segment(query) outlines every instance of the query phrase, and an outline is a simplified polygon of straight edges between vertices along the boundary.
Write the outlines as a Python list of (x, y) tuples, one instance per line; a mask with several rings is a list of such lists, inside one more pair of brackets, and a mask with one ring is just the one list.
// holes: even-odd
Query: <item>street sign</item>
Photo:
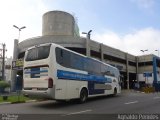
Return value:
[(142, 76), (147, 77), (152, 77), (152, 73), (148, 73), (146, 72), (142, 74), (144, 75)]
[(17, 59), (16, 61), (12, 61), (12, 69), (15, 70), (23, 70), (23, 60), (21, 59)]

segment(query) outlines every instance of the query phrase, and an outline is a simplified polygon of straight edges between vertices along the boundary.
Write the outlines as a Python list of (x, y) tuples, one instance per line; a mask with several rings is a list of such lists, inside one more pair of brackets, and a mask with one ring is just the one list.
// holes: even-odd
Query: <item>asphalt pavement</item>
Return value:
[(160, 93), (144, 93), (136, 91), (127, 90), (123, 90), (121, 94), (115, 97), (107, 96), (93, 98), (89, 99), (86, 103), (82, 104), (78, 104), (76, 101), (64, 102), (58, 102), (50, 100), (48, 101), (39, 101), (26, 103), (16, 104), (6, 104), (0, 105), (0, 113), (3, 115), (9, 114), (22, 116), (21, 120), (23, 118), (32, 119), (28, 117), (32, 117), (39, 119), (38, 118), (39, 116), (42, 120), (43, 117), (47, 117), (47, 119), (55, 117), (53, 118), (61, 120), (57, 117), (59, 117), (63, 119), (71, 119), (69, 120), (75, 119), (77, 120), (82, 118), (91, 119), (98, 119), (96, 118), (102, 119), (107, 118), (108, 120), (117, 119), (122, 120), (120, 119), (126, 120), (124, 119), (123, 119), (123, 115), (133, 115), (130, 117), (136, 118), (137, 115), (155, 115), (150, 117), (152, 117), (159, 118), (156, 120), (159, 120), (160, 118), (158, 115), (160, 114)]

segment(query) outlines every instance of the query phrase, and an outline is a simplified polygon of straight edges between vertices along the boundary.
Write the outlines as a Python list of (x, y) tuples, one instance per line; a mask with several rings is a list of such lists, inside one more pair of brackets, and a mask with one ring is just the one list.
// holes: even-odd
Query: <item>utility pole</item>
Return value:
[(2, 43), (3, 49), (3, 55), (2, 68), (2, 79), (5, 80), (5, 50), (6, 52), (5, 47), (6, 47), (5, 42), (3, 45)]
[(5, 43), (1, 43), (2, 47), (2, 49), (0, 49), (2, 52), (2, 80), (5, 80), (5, 56), (6, 48), (6, 44)]

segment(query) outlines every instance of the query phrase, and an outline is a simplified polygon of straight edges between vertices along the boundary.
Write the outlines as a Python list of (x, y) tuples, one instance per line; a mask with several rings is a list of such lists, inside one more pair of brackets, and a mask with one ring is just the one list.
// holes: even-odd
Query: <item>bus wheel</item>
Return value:
[(82, 103), (86, 102), (87, 98), (88, 98), (88, 94), (87, 89), (83, 88), (80, 93), (80, 95), (79, 102)]
[(117, 94), (117, 88), (114, 88), (114, 91), (113, 96), (116, 96)]

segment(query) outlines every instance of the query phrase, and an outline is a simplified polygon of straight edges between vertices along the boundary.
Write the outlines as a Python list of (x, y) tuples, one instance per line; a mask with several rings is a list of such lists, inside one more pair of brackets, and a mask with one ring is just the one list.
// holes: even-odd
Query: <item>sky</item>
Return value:
[[(5, 43), (7, 51), (5, 56), (9, 57), (13, 55), (14, 39), (18, 39), (19, 32), (18, 29), (14, 28), (13, 25), (20, 27), (26, 26), (27, 27), (20, 32), (20, 42), (26, 39), (43, 35), (42, 34), (42, 18), (43, 14), (49, 11), (56, 10), (60, 10), (68, 12), (72, 14), (76, 19), (80, 30), (80, 35), (85, 38), (85, 36), (81, 34), (83, 32), (87, 32), (92, 29), (91, 38), (92, 40), (96, 41), (128, 53), (135, 55), (153, 54), (158, 55), (158, 52), (154, 50), (160, 50), (160, 0), (1, 0), (0, 3), (0, 30), (1, 36), (0, 43)], [(145, 50), (149, 50), (143, 54), (140, 50)]]

